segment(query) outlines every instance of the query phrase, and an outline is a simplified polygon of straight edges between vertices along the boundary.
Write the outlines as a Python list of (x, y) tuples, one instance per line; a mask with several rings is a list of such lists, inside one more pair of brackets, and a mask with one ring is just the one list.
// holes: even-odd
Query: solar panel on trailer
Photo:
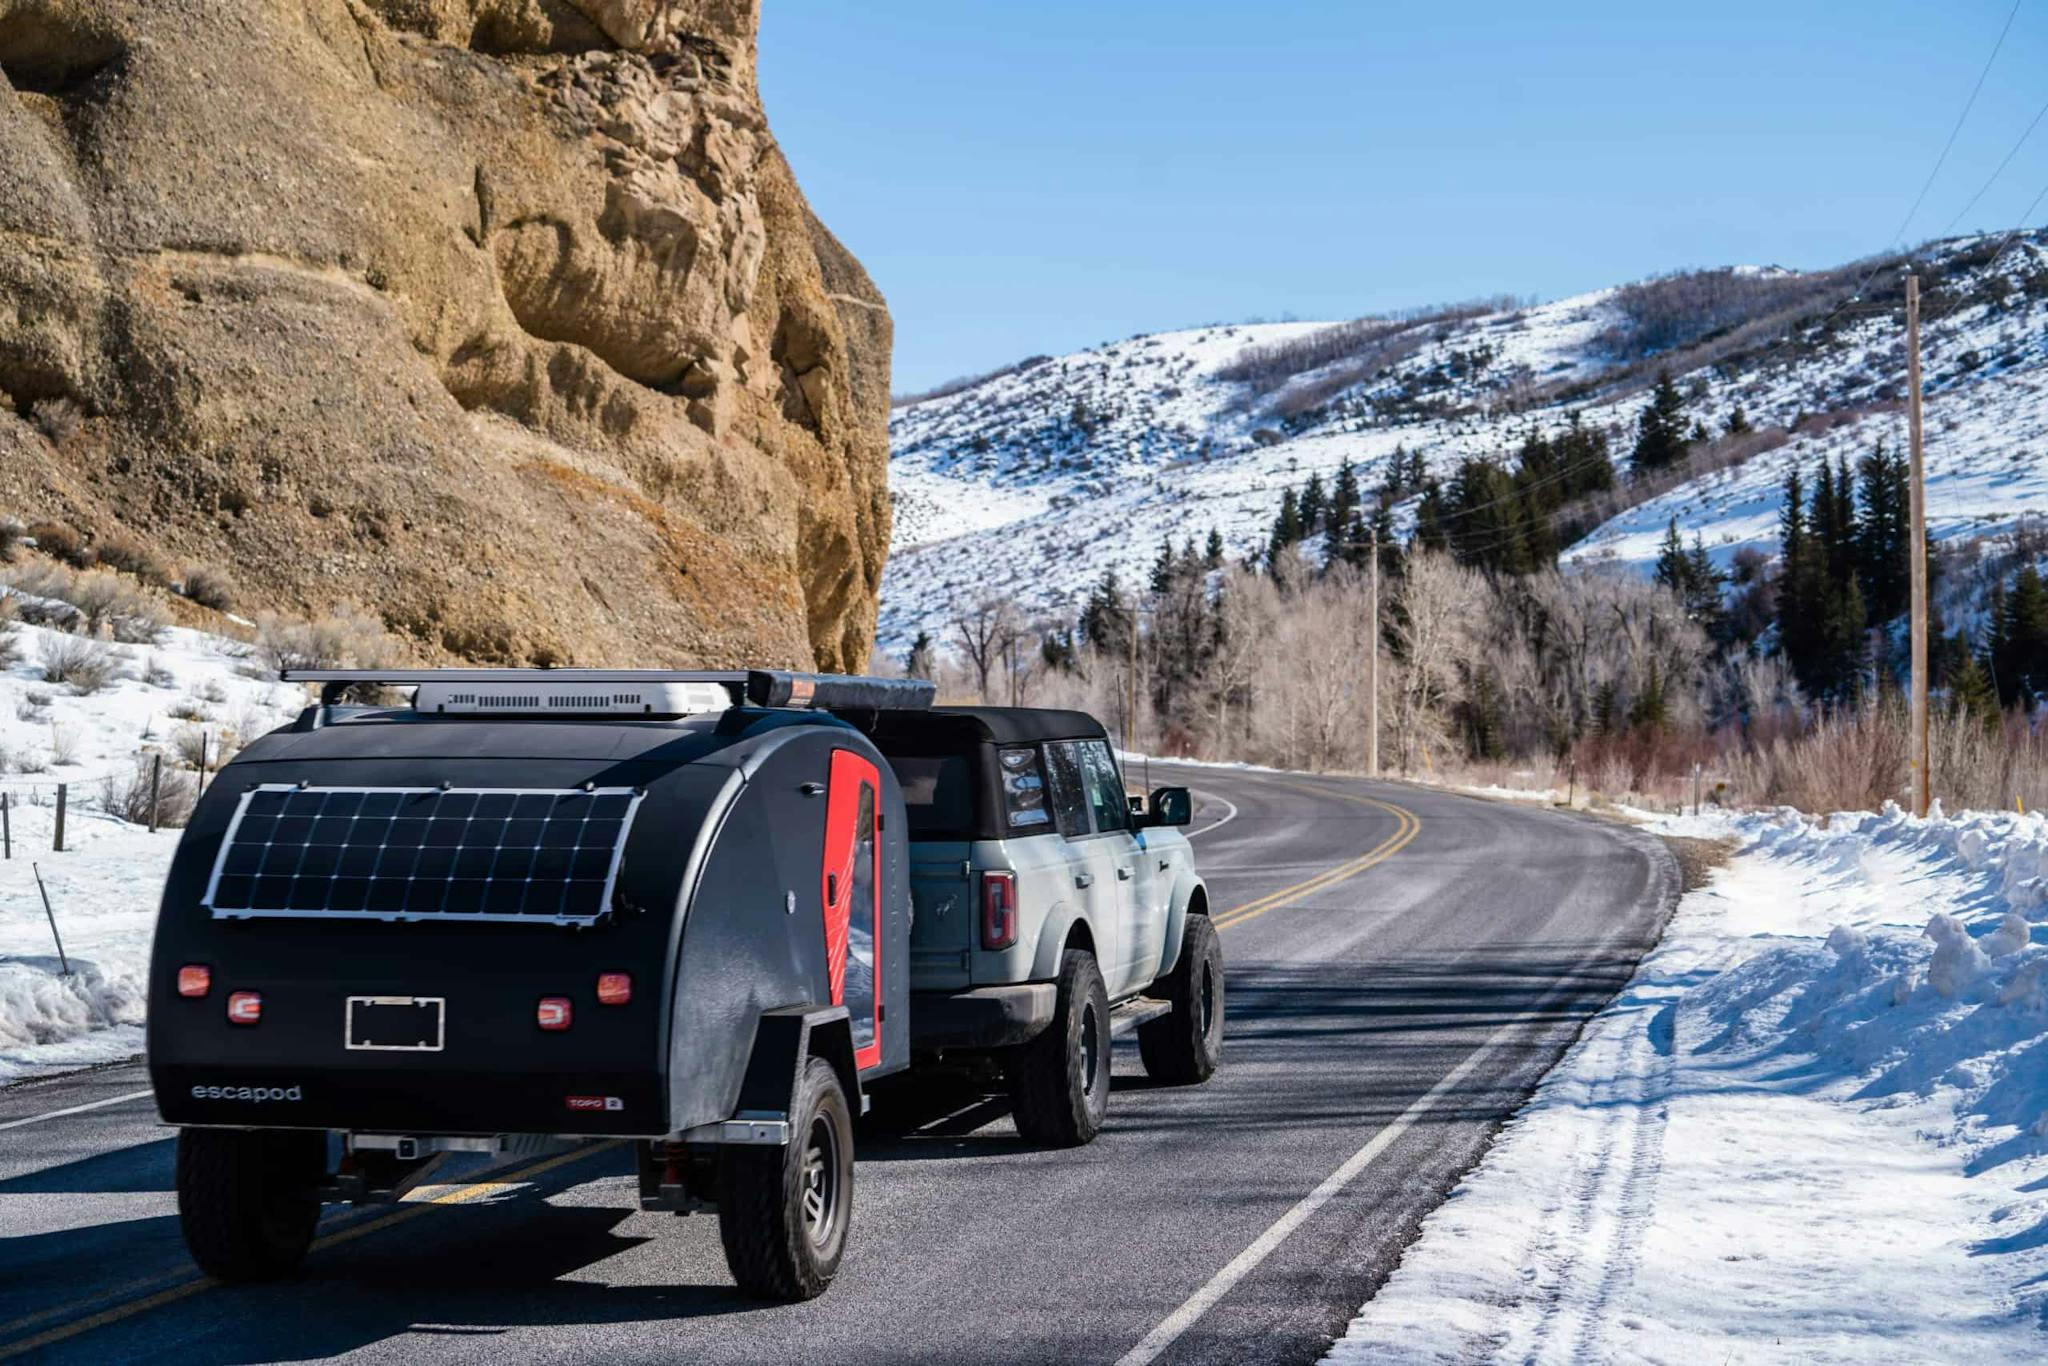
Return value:
[(640, 794), (629, 788), (530, 790), (435, 788), (304, 788), (262, 784), (245, 793), (223, 841), (204, 901), (216, 917), (461, 918), (504, 921), (589, 922), (604, 914)]

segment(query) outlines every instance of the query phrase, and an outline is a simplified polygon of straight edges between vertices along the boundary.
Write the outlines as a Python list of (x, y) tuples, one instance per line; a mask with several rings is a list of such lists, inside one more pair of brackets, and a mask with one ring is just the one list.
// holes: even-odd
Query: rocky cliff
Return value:
[(141, 537), (174, 563), (222, 565), (241, 583), (244, 607), (299, 611), (360, 604), (433, 655), (498, 663), (777, 664), (845, 668), (865, 664), (890, 526), (885, 482), (890, 317), (861, 267), (812, 215), (767, 128), (755, 80), (756, 0), (0, 0), (0, 514), (65, 520), (91, 535)]

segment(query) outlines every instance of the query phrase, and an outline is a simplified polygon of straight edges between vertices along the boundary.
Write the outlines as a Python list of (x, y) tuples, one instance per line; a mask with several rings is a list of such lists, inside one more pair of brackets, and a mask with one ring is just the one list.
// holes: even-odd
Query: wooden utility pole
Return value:
[(1368, 682), (1369, 698), (1368, 775), (1377, 779), (1380, 771), (1379, 748), (1379, 663), (1380, 641), (1379, 558), (1376, 520), (1370, 530), (1370, 661)]
[(1138, 624), (1138, 609), (1134, 600), (1129, 621), (1129, 648), (1128, 652), (1125, 745), (1128, 752), (1136, 753), (1135, 734), (1137, 695)]
[(1910, 670), (1910, 722), (1912, 734), (1913, 811), (1917, 817), (1926, 817), (1930, 804), (1928, 674), (1928, 601), (1919, 316), (1919, 282), (1916, 273), (1906, 276), (1906, 312), (1909, 402), (1908, 406), (1910, 453)]

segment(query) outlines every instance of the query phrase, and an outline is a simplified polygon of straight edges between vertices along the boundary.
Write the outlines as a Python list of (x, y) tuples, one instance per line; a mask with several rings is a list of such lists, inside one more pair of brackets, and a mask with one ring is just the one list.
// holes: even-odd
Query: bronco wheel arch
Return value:
[(1167, 977), (1176, 966), (1183, 942), (1187, 918), (1191, 915), (1208, 915), (1210, 911), (1205, 885), (1189, 872), (1177, 883), (1170, 903), (1165, 933), (1165, 948), (1157, 974), (1160, 979)]

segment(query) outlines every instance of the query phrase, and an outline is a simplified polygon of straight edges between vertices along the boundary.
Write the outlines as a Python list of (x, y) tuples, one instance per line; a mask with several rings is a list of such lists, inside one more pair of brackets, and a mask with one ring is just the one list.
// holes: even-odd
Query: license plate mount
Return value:
[(445, 1042), (445, 998), (402, 996), (352, 996), (347, 998), (345, 1017), (345, 1048), (357, 1051), (442, 1052)]

